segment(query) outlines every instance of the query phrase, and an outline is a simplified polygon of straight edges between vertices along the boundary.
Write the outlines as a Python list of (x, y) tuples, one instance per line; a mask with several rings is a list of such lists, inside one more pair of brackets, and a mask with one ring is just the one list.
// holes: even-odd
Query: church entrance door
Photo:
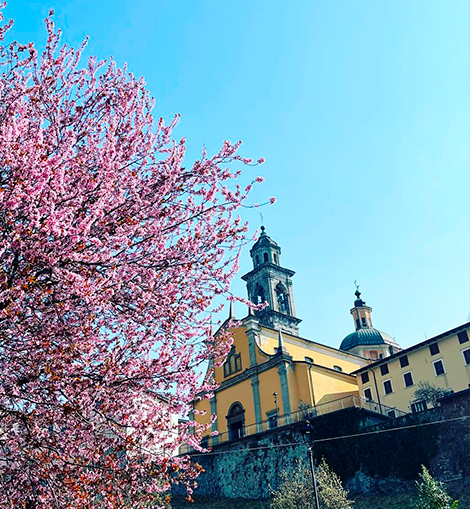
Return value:
[(230, 408), (228, 415), (226, 416), (227, 420), (228, 427), (229, 433), (229, 440), (235, 440), (244, 436), (244, 409), (240, 403), (234, 403)]

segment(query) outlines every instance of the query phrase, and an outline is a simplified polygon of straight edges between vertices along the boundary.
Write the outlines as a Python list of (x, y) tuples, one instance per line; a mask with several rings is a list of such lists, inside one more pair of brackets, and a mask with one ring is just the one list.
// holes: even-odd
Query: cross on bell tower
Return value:
[(261, 235), (249, 252), (253, 262), (253, 270), (241, 277), (247, 284), (248, 298), (257, 305), (266, 301), (267, 307), (260, 311), (255, 311), (255, 315), (259, 317), (260, 323), (269, 327), (298, 335), (298, 325), (302, 320), (295, 317), (295, 311), (292, 284), (292, 277), (296, 272), (280, 266), (281, 247), (266, 234), (265, 227), (261, 225)]

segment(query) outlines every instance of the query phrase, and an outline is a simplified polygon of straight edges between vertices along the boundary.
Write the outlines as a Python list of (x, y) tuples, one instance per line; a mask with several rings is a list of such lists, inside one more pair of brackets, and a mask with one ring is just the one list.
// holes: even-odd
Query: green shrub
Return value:
[[(273, 497), (271, 502), (270, 509), (315, 509), (315, 504), (313, 487), (310, 470), (300, 463), (297, 468), (293, 471), (281, 473), (281, 483), (279, 489), (273, 492)], [(353, 501), (347, 499), (348, 491), (343, 488), (340, 478), (331, 469), (323, 458), (319, 466), (316, 470), (316, 476), (319, 499), (321, 509), (352, 509), (353, 505)]]
[(352, 509), (354, 502), (348, 499), (348, 490), (345, 490), (342, 484), (340, 477), (329, 467), (324, 458), (322, 458), (316, 474), (321, 509)]
[(304, 464), (299, 463), (296, 469), (292, 471), (283, 471), (280, 475), (281, 481), (278, 491), (272, 491), (273, 498), (270, 505), (270, 509), (315, 509), (315, 504), (313, 494), (313, 487), (309, 470), (305, 468)]
[(422, 465), (422, 471), (420, 475), (421, 482), (417, 482), (418, 492), (418, 501), (416, 507), (418, 509), (457, 509), (458, 505), (458, 501), (452, 501), (451, 497), (448, 495), (442, 483), (434, 479), (430, 474), (426, 467)]
[(427, 381), (420, 381), (417, 386), (417, 388), (414, 393), (414, 399), (425, 401), (426, 403), (430, 403), (433, 407), (437, 406), (437, 401), (445, 395), (448, 391), (442, 388), (436, 386)]

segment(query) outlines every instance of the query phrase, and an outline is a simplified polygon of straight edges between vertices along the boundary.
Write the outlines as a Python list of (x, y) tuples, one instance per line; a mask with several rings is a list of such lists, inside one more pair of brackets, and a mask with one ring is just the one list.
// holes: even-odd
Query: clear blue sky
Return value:
[[(226, 2), (218, 0), (80, 0), (16, 1), (7, 7), (5, 15), (16, 19), (14, 34), (20, 41), (44, 42), (43, 19), (51, 6), (67, 42), (76, 44), (89, 34), (88, 53), (103, 57), (113, 56), (120, 64), (127, 61), (134, 74), (144, 76), (157, 103), (156, 114), (170, 118), (175, 112), (183, 115), (175, 136), (187, 136), (190, 160), (196, 158), (203, 144), (214, 152), (224, 139), (243, 140), (244, 155), (267, 158), (264, 166), (251, 171), (267, 178), (252, 201), (262, 201), (273, 195), (279, 199), (276, 205), (262, 209), (268, 233), (282, 246), (282, 264), (295, 270), (294, 293), (303, 336), (335, 346), (354, 328), (349, 311), (354, 299), (354, 279), (358, 279), (366, 302), (373, 307), (374, 326), (394, 336), (405, 347), (468, 321), (470, 312), (469, 53), (469, 5), (466, 0), (378, 1), (251, 0)], [(259, 227), (258, 210), (243, 211), (253, 230)], [(251, 266), (247, 247), (243, 256), (241, 273), (247, 272)], [(244, 284), (238, 279), (233, 286), (234, 292), (245, 295)], [(239, 317), (245, 314), (241, 306), (234, 309)]]

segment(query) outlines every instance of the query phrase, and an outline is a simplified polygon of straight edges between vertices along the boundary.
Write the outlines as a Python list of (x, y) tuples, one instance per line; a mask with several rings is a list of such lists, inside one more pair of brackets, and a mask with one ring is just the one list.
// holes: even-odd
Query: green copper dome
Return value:
[(387, 344), (398, 349), (401, 348), (391, 336), (372, 327), (364, 327), (366, 328), (361, 328), (345, 337), (340, 346), (340, 350), (348, 351), (357, 346), (366, 346)]

